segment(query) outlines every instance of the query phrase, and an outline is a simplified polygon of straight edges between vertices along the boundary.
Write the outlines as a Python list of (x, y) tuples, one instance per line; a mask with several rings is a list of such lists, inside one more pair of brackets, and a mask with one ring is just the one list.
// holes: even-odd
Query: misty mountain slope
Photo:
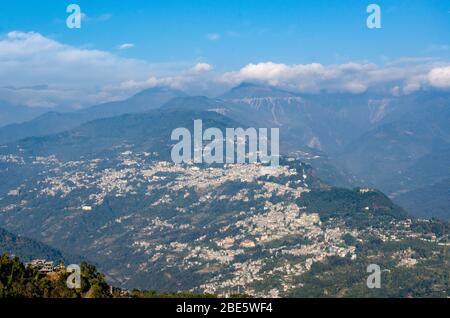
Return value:
[(448, 220), (450, 219), (450, 178), (443, 179), (422, 188), (418, 188), (399, 194), (394, 198), (395, 202), (401, 205), (413, 215), (419, 217), (428, 218), (433, 217)]
[(49, 108), (39, 107), (29, 107), (18, 105), (13, 105), (7, 102), (0, 101), (0, 127), (17, 123), (28, 121), (32, 119), (49, 111)]
[(369, 184), (380, 184), (387, 178), (391, 178), (393, 174), (398, 174), (402, 169), (406, 169), (413, 165), (415, 161), (427, 154), (432, 150), (432, 138), (428, 129), (402, 123), (388, 124), (381, 127), (362, 136), (348, 147), (338, 159), (345, 164), (346, 168)]
[(293, 93), (273, 87), (265, 85), (246, 82), (244, 82), (239, 85), (233, 88), (227, 92), (218, 97), (219, 99), (228, 100), (236, 99), (239, 100), (249, 98), (262, 98), (266, 97), (281, 98), (297, 97), (297, 95)]
[(397, 99), (393, 97), (388, 98), (379, 94), (333, 94), (329, 93), (307, 94), (293, 94), (276, 88), (246, 83), (235, 88), (220, 97), (226, 105), (233, 109), (232, 114), (238, 112), (242, 122), (251, 121), (257, 121), (260, 125), (280, 128), (280, 133), (286, 136), (284, 141), (292, 152), (297, 147), (306, 146), (324, 151), (331, 155), (337, 154), (345, 146), (359, 136), (387, 120), (391, 113), (395, 113), (399, 103)]
[[(51, 136), (30, 138), (0, 148), (0, 178), (9, 181), (0, 188), (0, 224), (7, 229), (44, 242), (64, 252), (82, 255), (96, 263), (114, 285), (130, 288), (142, 288), (170, 291), (184, 290), (224, 294), (237, 290), (256, 296), (269, 295), (274, 297), (306, 292), (305, 280), (313, 273), (321, 273), (321, 278), (340, 274), (326, 269), (327, 275), (320, 269), (336, 262), (355, 273), (365, 273), (363, 263), (378, 261), (398, 275), (401, 282), (416, 281), (414, 273), (441, 267), (443, 247), (439, 245), (445, 238), (439, 230), (447, 225), (408, 218), (406, 212), (382, 193), (373, 189), (341, 189), (330, 186), (315, 177), (312, 168), (293, 157), (282, 158), (280, 166), (271, 168), (260, 164), (198, 165), (188, 164), (174, 165), (167, 156), (171, 148), (170, 132), (177, 127), (192, 128), (192, 120), (202, 118), (204, 125), (223, 129), (241, 124), (214, 112), (163, 110), (91, 121), (71, 131)], [(411, 248), (411, 275), (401, 276), (404, 261), (398, 255)], [(362, 280), (346, 281), (332, 287), (333, 294), (350, 286), (357, 290), (358, 284), (365, 284), (365, 275)], [(401, 290), (391, 286), (385, 293), (399, 294)], [(329, 286), (314, 292), (324, 296)], [(434, 253), (423, 254), (423, 249)]]
[(90, 115), (79, 113), (70, 113), (48, 112), (30, 121), (22, 123), (10, 125), (0, 128), (0, 144), (4, 144), (25, 138), (35, 136), (43, 136), (52, 134), (67, 130), (77, 126), (86, 121), (90, 121)]
[(412, 166), (398, 176), (387, 183), (387, 188), (392, 191), (390, 196), (399, 204), (400, 204), (413, 214), (422, 217), (436, 217), (444, 219), (450, 219), (450, 169), (448, 169), (450, 161), (450, 148), (432, 151), (434, 152), (421, 158)]
[(174, 97), (187, 96), (182, 92), (161, 87), (156, 87), (139, 93), (132, 97), (124, 101), (112, 102), (94, 106), (74, 112), (49, 112), (27, 122), (10, 125), (0, 128), (0, 144), (3, 144), (28, 137), (49, 135), (69, 130), (89, 121), (101, 118), (113, 117), (119, 115), (127, 113), (136, 113), (156, 109)]
[[(438, 153), (450, 146), (450, 98), (447, 104), (423, 107), (415, 112), (405, 114), (401, 120), (397, 120), (380, 126), (362, 135), (343, 150), (339, 159), (353, 173), (371, 183), (383, 188), (389, 188), (389, 184), (396, 184), (409, 169), (419, 170), (427, 165), (427, 156), (432, 156), (432, 152)], [(447, 157), (443, 151), (441, 156), (435, 154), (433, 164), (443, 168)], [(396, 188), (394, 185), (390, 189)]]
[(14, 255), (26, 261), (30, 261), (34, 259), (45, 259), (53, 261), (57, 263), (62, 261), (67, 263), (67, 258), (59, 251), (47, 245), (38, 242), (31, 239), (15, 235), (1, 228), (0, 229), (0, 255), (5, 254)]
[[(447, 148), (440, 149), (438, 148), (433, 150), (428, 154), (420, 158), (410, 167), (402, 171), (397, 175), (386, 181), (386, 189), (395, 196), (396, 189), (411, 190), (432, 185), (450, 177), (450, 169), (448, 169), (450, 161), (450, 146)], [(398, 191), (400, 194), (402, 191)]]
[(313, 171), (314, 176), (333, 186), (348, 188), (352, 188), (363, 183), (359, 180), (355, 178), (347, 171), (341, 167), (337, 168), (333, 158), (322, 151), (306, 146), (288, 153), (288, 155), (310, 165), (314, 168)]
[[(312, 104), (308, 99), (273, 87), (244, 83), (232, 89), (227, 93), (217, 98), (197, 97), (176, 98), (162, 106), (162, 109), (178, 109), (214, 111), (227, 116), (250, 127), (260, 128), (280, 128), (282, 148), (287, 152), (296, 150), (300, 147), (308, 146), (322, 149), (327, 147), (320, 145), (325, 140), (329, 140), (332, 131), (339, 135), (339, 129), (346, 130), (345, 134), (354, 136), (354, 132), (349, 131), (353, 128), (346, 122), (337, 127), (336, 121), (325, 117), (320, 121), (317, 117), (324, 116), (320, 104)], [(331, 142), (335, 148), (336, 139)], [(325, 127), (328, 131), (324, 133)]]
[[(298, 137), (293, 139), (302, 146), (306, 145), (324, 151), (330, 155), (335, 155), (352, 151), (345, 149), (354, 143), (363, 144), (358, 138), (385, 125), (389, 127), (400, 122), (418, 129), (430, 129), (430, 134), (439, 135), (448, 143), (448, 126), (450, 94), (435, 92), (420, 92), (405, 96), (394, 96), (384, 93), (369, 92), (361, 94), (328, 93), (306, 94), (294, 94), (271, 87), (245, 83), (234, 88), (227, 93), (219, 97), (227, 106), (234, 105), (233, 110), (241, 109), (241, 121), (252, 120), (258, 120), (262, 123), (279, 127), (289, 136)], [(427, 139), (419, 142), (428, 142)]]
[(130, 98), (123, 101), (112, 102), (90, 107), (82, 110), (81, 113), (86, 113), (96, 118), (111, 117), (129, 113), (137, 113), (157, 109), (164, 104), (174, 98), (181, 97), (187, 97), (187, 94), (181, 91), (165, 87), (153, 87), (140, 92)]
[[(438, 191), (443, 181), (449, 177), (450, 147), (450, 94), (431, 94), (425, 93), (406, 97), (404, 102), (406, 108), (401, 115), (395, 114), (387, 118), (386, 123), (379, 126), (362, 135), (342, 150), (336, 161), (337, 167), (341, 167), (366, 184), (380, 188), (405, 207), (411, 208), (414, 214), (424, 216), (438, 216), (446, 219), (450, 218), (450, 205), (445, 197), (447, 192)], [(431, 202), (431, 193), (436, 193), (435, 202)]]
[(217, 113), (228, 113), (229, 111), (228, 105), (224, 104), (221, 100), (217, 99), (209, 98), (205, 96), (189, 96), (187, 97), (178, 97), (173, 99), (161, 106), (161, 111), (167, 110), (190, 111), (213, 111)]
[[(282, 109), (278, 110), (273, 110), (278, 107), (278, 101), (274, 103), (272, 97), (268, 98), (259, 99), (260, 104), (254, 107), (252, 104), (243, 104), (241, 99), (238, 103), (236, 100), (216, 99), (200, 96), (176, 98), (170, 101), (161, 107), (162, 110), (178, 110), (201, 111), (207, 111), (214, 112), (228, 117), (243, 124), (241, 126), (259, 128), (280, 128), (280, 146), (283, 153), (287, 153), (295, 150), (305, 145), (292, 133), (293, 129), (288, 125), (280, 127), (280, 124), (274, 121), (274, 116), (281, 116)], [(270, 88), (263, 91), (268, 94), (274, 90)], [(285, 97), (280, 97), (283, 101)], [(275, 112), (280, 113), (275, 115)]]

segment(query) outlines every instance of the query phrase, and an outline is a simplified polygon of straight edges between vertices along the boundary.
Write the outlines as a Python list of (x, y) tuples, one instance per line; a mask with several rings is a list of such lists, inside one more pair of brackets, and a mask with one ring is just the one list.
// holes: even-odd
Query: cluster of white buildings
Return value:
[(63, 271), (65, 270), (65, 265), (61, 264), (55, 266), (53, 261), (49, 261), (44, 259), (35, 259), (30, 262), (25, 264), (26, 267), (34, 268), (35, 269), (42, 273), (48, 274), (49, 273)]

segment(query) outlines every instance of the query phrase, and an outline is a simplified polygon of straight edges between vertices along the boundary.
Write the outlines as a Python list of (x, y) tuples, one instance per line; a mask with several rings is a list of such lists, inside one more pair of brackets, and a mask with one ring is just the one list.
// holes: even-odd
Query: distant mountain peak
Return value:
[(209, 98), (205, 96), (190, 96), (186, 97), (177, 97), (171, 100), (160, 108), (164, 109), (168, 109), (195, 110), (207, 110), (216, 107), (221, 104), (218, 100)]
[(261, 84), (249, 82), (246, 82), (244, 81), (234, 88), (233, 89), (245, 88), (252, 87), (268, 87)]
[(163, 94), (170, 94), (177, 97), (183, 97), (188, 96), (187, 94), (180, 90), (175, 89), (165, 86), (157, 86), (149, 88), (139, 92), (132, 97), (132, 99), (145, 97), (149, 96), (149, 95), (153, 97), (154, 95)]
[(221, 96), (220, 98), (225, 99), (233, 99), (252, 98), (275, 97), (293, 97), (297, 95), (272, 86), (255, 83), (247, 82), (243, 82), (237, 86), (233, 88), (228, 92)]
[[(18, 124), (12, 124), (8, 126), (2, 127), (2, 121), (7, 122), (8, 118), (2, 119), (2, 113), (12, 113), (0, 105), (0, 143), (6, 143), (28, 137), (35, 136), (44, 136), (72, 129), (84, 123), (101, 118), (105, 118), (117, 116), (128, 113), (139, 113), (157, 109), (174, 98), (186, 97), (187, 96), (184, 92), (167, 87), (159, 86), (144, 90), (130, 98), (120, 101), (109, 102), (81, 109), (82, 110), (71, 112), (58, 112), (54, 110), (49, 111), (44, 109), (39, 109), (40, 113), (31, 120)], [(20, 108), (11, 108), (15, 110)]]

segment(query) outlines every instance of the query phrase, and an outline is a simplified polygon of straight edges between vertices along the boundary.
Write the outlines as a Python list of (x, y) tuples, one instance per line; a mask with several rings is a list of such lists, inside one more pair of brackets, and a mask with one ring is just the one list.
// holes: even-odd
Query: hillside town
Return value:
[[(98, 260), (106, 262), (113, 255), (127, 251), (134, 259), (105, 269), (107, 276), (118, 286), (129, 286), (131, 273), (145, 274), (161, 268), (204, 278), (185, 282), (184, 288), (190, 292), (221, 295), (225, 296), (238, 291), (254, 296), (269, 297), (282, 297), (302, 286), (301, 279), (315, 264), (324, 262), (333, 257), (354, 261), (359, 258), (357, 245), (371, 236), (385, 242), (400, 242), (411, 239), (437, 245), (446, 243), (439, 237), (415, 231), (412, 226), (418, 222), (426, 224), (427, 220), (393, 219), (382, 228), (376, 225), (363, 228), (349, 226), (343, 216), (323, 218), (318, 212), (304, 205), (303, 197), (311, 192), (313, 180), (306, 167), (292, 158), (287, 160), (288, 164), (272, 167), (256, 164), (248, 165), (230, 164), (214, 167), (204, 167), (192, 164), (179, 165), (158, 159), (158, 153), (136, 153), (125, 149), (114, 160), (102, 158), (64, 162), (54, 156), (33, 158), (11, 157), (0, 158), (2, 162), (14, 165), (27, 165), (39, 171), (39, 178), (22, 182), (19, 186), (9, 189), (5, 197), (0, 198), (0, 211), (6, 215), (19, 211), (30, 211), (36, 204), (43, 209), (54, 200), (66, 200), (61, 217), (68, 219), (94, 216), (108, 204), (136, 199), (142, 202), (142, 210), (133, 209), (130, 205), (116, 207), (115, 217), (109, 217), (95, 232), (95, 238), (86, 240), (86, 249)], [(412, 249), (402, 249), (391, 256), (397, 267), (413, 268), (423, 261)], [(45, 260), (34, 260), (29, 265), (46, 274), (62, 269)], [(362, 188), (355, 192), (362, 199), (378, 193), (374, 189)], [(369, 204), (360, 208), (363, 215), (376, 213), (377, 207)], [(116, 237), (121, 240), (119, 245), (115, 243)], [(272, 284), (264, 284), (270, 279)]]

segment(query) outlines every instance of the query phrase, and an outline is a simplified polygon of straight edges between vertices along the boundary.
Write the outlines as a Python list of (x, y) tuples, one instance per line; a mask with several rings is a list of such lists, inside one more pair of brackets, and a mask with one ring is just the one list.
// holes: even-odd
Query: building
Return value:
[(40, 272), (43, 273), (50, 273), (54, 271), (54, 262), (52, 261), (48, 261), (44, 259), (37, 259), (33, 260), (29, 263), (26, 264), (26, 266), (36, 269)]
[(61, 264), (55, 266), (53, 261), (48, 261), (44, 259), (35, 259), (30, 262), (25, 264), (26, 267), (30, 267), (37, 270), (42, 273), (46, 273), (44, 274), (50, 273), (63, 271), (65, 270), (65, 266), (61, 263)]
[(247, 240), (243, 241), (240, 245), (241, 247), (248, 248), (252, 248), (256, 246), (256, 245), (253, 241), (249, 240)]

